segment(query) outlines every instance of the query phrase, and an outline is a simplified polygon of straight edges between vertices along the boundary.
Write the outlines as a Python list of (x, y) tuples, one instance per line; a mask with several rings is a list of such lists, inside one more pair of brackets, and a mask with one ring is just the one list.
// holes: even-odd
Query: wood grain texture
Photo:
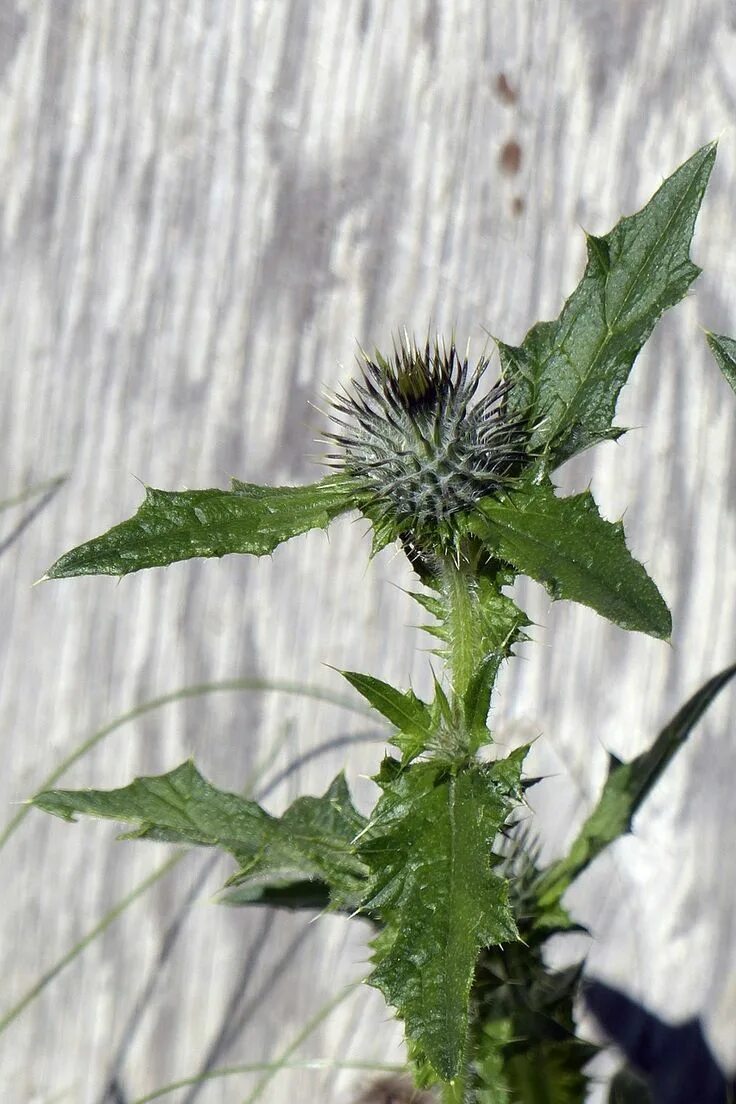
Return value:
[[(363, 527), (347, 521), (284, 546), (270, 560), (188, 563), (121, 582), (85, 579), (29, 588), (61, 551), (131, 513), (142, 493), (133, 475), (160, 487), (225, 485), (230, 473), (255, 482), (313, 479), (320, 388), (346, 378), (357, 341), (385, 348), (396, 328), (454, 330), (481, 350), (486, 330), (516, 342), (534, 320), (555, 315), (583, 268), (583, 227), (598, 234), (645, 201), (659, 182), (701, 143), (723, 132), (720, 157), (696, 237), (695, 257), (705, 270), (693, 296), (656, 330), (620, 403), (620, 422), (643, 428), (572, 463), (562, 475), (569, 489), (591, 484), (608, 517), (625, 515), (630, 544), (658, 582), (674, 613), (673, 647), (613, 629), (588, 612), (550, 604), (536, 587), (523, 588), (538, 640), (506, 673), (497, 699), (500, 742), (542, 731), (532, 766), (556, 774), (534, 797), (551, 854), (570, 838), (601, 785), (607, 747), (625, 758), (640, 750), (684, 698), (736, 654), (736, 409), (697, 328), (736, 333), (735, 188), (736, 10), (730, 0), (640, 2), (419, 0), (4, 0), (0, 5), (0, 498), (64, 471), (70, 478), (32, 519), (20, 505), (0, 514), (0, 719), (6, 756), (0, 786), (7, 816), (84, 737), (138, 702), (189, 683), (246, 675), (312, 680), (339, 690), (323, 661), (424, 687), (429, 674), (404, 586), (410, 576), (389, 553), (368, 564)], [(0, 1069), (0, 1097), (7, 1102), (121, 1104), (206, 1066), (276, 1057), (337, 988), (365, 972), (365, 931), (360, 924), (220, 909), (207, 905), (229, 866), (191, 854), (73, 961), (6, 1031)], [(591, 869), (573, 904), (593, 933), (590, 967), (670, 1019), (701, 1013), (716, 1053), (735, 1067), (736, 818), (733, 695), (725, 695), (637, 819), (636, 833)], [(170, 854), (164, 847), (114, 844), (110, 826), (68, 827), (33, 811), (0, 854), (5, 890), (0, 914), (3, 1002), (7, 1009), (120, 899)], [(65, 784), (120, 785), (137, 772), (169, 769), (191, 753), (215, 783), (238, 787), (265, 761), (268, 776), (327, 737), (365, 732), (364, 721), (326, 705), (275, 694), (219, 693), (169, 706), (115, 732), (65, 775)], [(329, 1017), (295, 1055), (397, 1060), (401, 1040), (376, 995), (363, 989)], [(346, 1100), (354, 1073), (282, 1071), (265, 1092), (266, 1101)], [(322, 788), (343, 759), (338, 749), (308, 762), (270, 795), (270, 808)], [(243, 1076), (172, 1094), (173, 1104), (215, 1104), (246, 1099), (255, 1079)], [(365, 803), (382, 745), (359, 742), (349, 752), (349, 778)]]

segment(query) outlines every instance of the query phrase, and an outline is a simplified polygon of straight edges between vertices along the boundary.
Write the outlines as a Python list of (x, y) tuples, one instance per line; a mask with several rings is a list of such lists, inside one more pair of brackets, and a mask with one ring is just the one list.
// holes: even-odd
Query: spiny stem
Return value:
[(482, 655), (479, 654), (473, 576), (466, 565), (459, 565), (447, 558), (443, 566), (443, 577), (445, 597), (448, 604), (448, 624), (450, 629), (449, 664), (455, 698), (462, 700)]

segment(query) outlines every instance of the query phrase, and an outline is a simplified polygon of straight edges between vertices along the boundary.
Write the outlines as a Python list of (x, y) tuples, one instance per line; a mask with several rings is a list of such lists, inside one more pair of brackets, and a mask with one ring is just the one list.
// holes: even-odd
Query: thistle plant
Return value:
[[(633, 815), (734, 668), (715, 676), (685, 705), (647, 751), (628, 764), (613, 760), (600, 799), (564, 858), (544, 867), (525, 811), (527, 746), (500, 755), (489, 719), (494, 682), (531, 623), (507, 591), (519, 574), (543, 583), (552, 599), (581, 602), (620, 627), (668, 640), (671, 617), (657, 586), (627, 548), (622, 524), (602, 518), (591, 492), (561, 497), (552, 479), (556, 468), (578, 453), (625, 432), (614, 424), (616, 402), (641, 348), (663, 312), (681, 300), (700, 271), (688, 256), (694, 225), (715, 157), (715, 145), (707, 145), (677, 170), (638, 214), (621, 220), (607, 236), (587, 236), (588, 266), (557, 320), (535, 325), (518, 348), (497, 341), (501, 369), (494, 381), (489, 358), (459, 352), (454, 339), (417, 342), (404, 334), (388, 355), (361, 353), (358, 377), (329, 399), (327, 476), (309, 486), (263, 487), (234, 480), (230, 489), (171, 492), (149, 488), (135, 516), (59, 558), (47, 578), (92, 574), (122, 575), (188, 558), (268, 554), (280, 543), (356, 510), (371, 523), (373, 553), (398, 542), (418, 576), (414, 598), (427, 614), (437, 657), (431, 701), (357, 671), (341, 673), (388, 724), (388, 751), (374, 776), (381, 794), (368, 816), (356, 811), (342, 772), (321, 796), (301, 796), (277, 819), (250, 799), (216, 789), (191, 762), (116, 790), (49, 790), (32, 799), (37, 807), (72, 821), (80, 813), (127, 823), (127, 837), (224, 848), (237, 863), (222, 896), (230, 904), (322, 908), (368, 919), (374, 927), (370, 984), (381, 990), (404, 1024), (411, 1067), (418, 1086), (437, 1089), (445, 1102), (574, 1104), (585, 1099), (585, 1065), (596, 1048), (576, 1038), (572, 1011), (583, 965), (557, 973), (545, 966), (543, 947), (550, 934), (580, 930), (564, 907), (563, 896), (576, 877), (631, 824)], [(736, 342), (710, 334), (707, 338), (729, 382), (736, 385)]]

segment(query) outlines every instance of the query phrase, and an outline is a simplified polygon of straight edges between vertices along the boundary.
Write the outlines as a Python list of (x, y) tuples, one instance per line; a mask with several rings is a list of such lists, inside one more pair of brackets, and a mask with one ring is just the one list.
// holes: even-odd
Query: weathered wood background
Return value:
[[(191, 563), (117, 582), (103, 579), (30, 587), (60, 552), (129, 514), (141, 499), (136, 477), (161, 487), (225, 485), (230, 473), (256, 482), (314, 479), (320, 389), (349, 374), (356, 341), (385, 347), (397, 329), (455, 331), (482, 349), (486, 329), (515, 342), (536, 319), (555, 315), (582, 271), (584, 228), (603, 233), (703, 142), (722, 133), (721, 152), (696, 236), (695, 255), (706, 270), (693, 295), (659, 326), (620, 405), (620, 421), (641, 428), (570, 465), (564, 484), (581, 489), (589, 480), (610, 518), (625, 512), (629, 538), (674, 610), (673, 647), (623, 632), (526, 587), (537, 643), (507, 670), (497, 699), (499, 740), (540, 733), (535, 765), (555, 775), (533, 798), (550, 853), (569, 839), (600, 786), (608, 747), (625, 758), (642, 749), (685, 696), (736, 655), (736, 402), (707, 355), (698, 325), (736, 333), (736, 8), (731, 0), (514, 0), (313, 0), (0, 0), (0, 499), (63, 472), (70, 478), (31, 518), (28, 503), (0, 514), (0, 720), (3, 739), (2, 800), (6, 818), (85, 737), (135, 704), (185, 685), (241, 676), (307, 680), (342, 691), (323, 661), (425, 686), (427, 674), (400, 559), (385, 554), (369, 565), (363, 526), (345, 522), (282, 547), (271, 559)], [(0, 1062), (0, 1097), (7, 1102), (126, 1102), (203, 1068), (279, 1057), (328, 998), (367, 968), (362, 924), (220, 909), (209, 903), (230, 866), (192, 853), (119, 917), (6, 1028)], [(673, 1022), (699, 1013), (720, 1060), (736, 1066), (736, 807), (733, 696), (725, 695), (637, 819), (636, 832), (591, 870), (572, 903), (594, 934), (589, 967)], [(2, 1003), (7, 1009), (170, 854), (165, 847), (115, 844), (113, 825), (67, 826), (32, 810), (2, 850)], [(215, 782), (236, 789), (265, 764), (264, 782), (323, 739), (366, 732), (366, 722), (331, 705), (274, 693), (221, 692), (165, 707), (115, 731), (64, 775), (64, 784), (121, 785), (136, 773), (167, 770), (191, 754)], [(376, 995), (363, 988), (332, 1013), (291, 1056), (400, 1061), (400, 1036)], [(263, 1095), (267, 1101), (345, 1100), (361, 1078), (349, 1071), (279, 1072)], [(344, 748), (310, 760), (271, 793), (270, 807), (323, 788), (343, 760)], [(172, 1094), (174, 1104), (243, 1101), (257, 1082), (247, 1075)], [(360, 801), (367, 802), (381, 743), (355, 742), (347, 769)]]

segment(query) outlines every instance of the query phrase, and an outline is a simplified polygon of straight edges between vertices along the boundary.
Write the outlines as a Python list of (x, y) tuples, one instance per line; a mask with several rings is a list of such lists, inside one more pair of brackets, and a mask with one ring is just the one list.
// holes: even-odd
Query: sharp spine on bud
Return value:
[(525, 418), (508, 415), (505, 401), (511, 385), (500, 379), (480, 399), (475, 397), (490, 360), (484, 355), (471, 370), (467, 354), (461, 358), (454, 343), (427, 342), (423, 348), (404, 335), (388, 360), (376, 352), (372, 358), (361, 350), (362, 378), (330, 398), (335, 429), (324, 436), (340, 448), (326, 459), (329, 464), (346, 472), (354, 480), (364, 513), (377, 525), (390, 528), (397, 536), (444, 547), (455, 542), (454, 516), (470, 510), (478, 500), (509, 488), (527, 462)]

